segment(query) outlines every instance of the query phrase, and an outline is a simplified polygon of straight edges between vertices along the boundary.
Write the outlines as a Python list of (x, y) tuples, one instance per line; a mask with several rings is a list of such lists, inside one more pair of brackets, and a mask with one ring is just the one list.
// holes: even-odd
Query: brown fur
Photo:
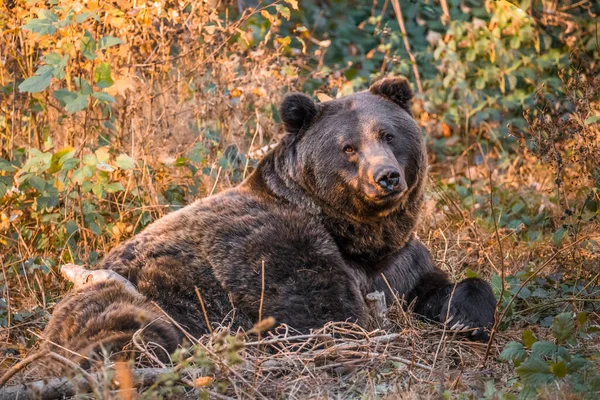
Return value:
[[(167, 361), (181, 339), (180, 335), (142, 295), (129, 292), (117, 281), (105, 281), (73, 293), (60, 303), (45, 331), (45, 335), (50, 341), (45, 345), (51, 350), (74, 359), (86, 368), (104, 351), (108, 353), (114, 352), (118, 358), (128, 359), (134, 356), (136, 351), (130, 344), (133, 335), (137, 330), (143, 329), (139, 337), (140, 342), (151, 345), (159, 359)], [(65, 351), (64, 348), (72, 351)]]
[[(391, 294), (380, 278), (380, 272), (388, 276), (394, 292), (410, 300), (417, 299), (417, 311), (429, 319), (442, 320), (452, 285), (446, 276), (433, 265), (427, 251), (413, 236), (421, 208), (427, 166), (423, 137), (408, 109), (412, 95), (406, 80), (389, 79), (375, 84), (369, 91), (318, 104), (302, 94), (288, 95), (282, 104), (281, 113), (288, 133), (277, 147), (265, 156), (253, 173), (238, 187), (198, 201), (155, 222), (142, 232), (107, 255), (100, 267), (113, 270), (131, 281), (144, 296), (157, 302), (173, 318), (196, 336), (208, 331), (194, 288), (199, 287), (210, 323), (230, 322), (237, 326), (248, 327), (258, 318), (262, 289), (262, 264), (265, 284), (262, 314), (306, 332), (333, 320), (350, 320), (366, 326), (368, 319), (364, 295), (377, 288)], [(49, 338), (73, 349), (87, 349), (89, 344), (105, 341), (118, 333), (128, 337), (141, 324), (130, 321), (142, 315), (144, 321), (153, 320), (154, 315), (142, 298), (133, 298), (129, 293), (93, 289), (73, 294), (60, 304), (47, 331)], [(486, 327), (493, 321), (494, 299), (488, 284), (473, 280), (457, 288), (455, 295), (461, 302), (452, 304), (450, 314), (468, 318), (473, 327)], [(109, 310), (115, 310), (115, 303), (119, 304), (112, 323), (99, 330), (97, 321), (105, 321)], [(159, 336), (166, 332), (165, 346), (171, 344), (172, 331), (161, 325)], [(77, 304), (80, 311), (71, 313), (71, 304)]]

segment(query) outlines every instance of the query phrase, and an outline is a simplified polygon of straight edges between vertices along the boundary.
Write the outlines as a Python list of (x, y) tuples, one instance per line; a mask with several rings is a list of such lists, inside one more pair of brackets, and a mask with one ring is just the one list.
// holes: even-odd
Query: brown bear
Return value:
[[(219, 324), (229, 317), (237, 326), (248, 327), (258, 319), (262, 299), (262, 314), (301, 331), (319, 327), (329, 321), (352, 321), (366, 326), (368, 317), (365, 295), (375, 290), (384, 291), (390, 301), (394, 295), (414, 303), (414, 311), (426, 318), (443, 323), (449, 314), (453, 324), (479, 329), (474, 337), (482, 339), (493, 322), (496, 301), (489, 284), (479, 279), (467, 279), (455, 285), (433, 263), (427, 250), (414, 234), (421, 210), (427, 165), (423, 136), (410, 111), (412, 92), (406, 79), (390, 78), (374, 83), (368, 91), (317, 104), (303, 94), (288, 94), (281, 105), (281, 116), (287, 132), (277, 147), (264, 156), (254, 172), (238, 187), (195, 202), (156, 221), (139, 234), (110, 252), (99, 267), (117, 272), (136, 286), (142, 296), (135, 298), (117, 283), (104, 283), (73, 293), (59, 305), (46, 331), (48, 340), (77, 352), (96, 348), (94, 342), (107, 343), (115, 336), (119, 343), (145, 324), (145, 332), (169, 352), (174, 350), (180, 338), (179, 331), (169, 324), (156, 322), (157, 317), (148, 300), (154, 300), (176, 321), (193, 335), (207, 333), (207, 322)], [(196, 287), (204, 303), (204, 312), (197, 294)]]

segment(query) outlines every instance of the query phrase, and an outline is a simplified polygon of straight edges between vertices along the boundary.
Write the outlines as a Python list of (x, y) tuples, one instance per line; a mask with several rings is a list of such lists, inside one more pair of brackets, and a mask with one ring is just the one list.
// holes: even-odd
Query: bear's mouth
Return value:
[(387, 203), (391, 202), (400, 198), (403, 192), (404, 191), (391, 191), (389, 192), (376, 194), (375, 196), (371, 196), (367, 195), (365, 196), (368, 201), (376, 203)]

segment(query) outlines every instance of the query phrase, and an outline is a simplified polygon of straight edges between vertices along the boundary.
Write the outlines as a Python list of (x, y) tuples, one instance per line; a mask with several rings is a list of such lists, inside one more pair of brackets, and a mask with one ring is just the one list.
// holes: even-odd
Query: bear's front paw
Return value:
[[(489, 330), (493, 326), (496, 303), (490, 284), (478, 278), (468, 278), (458, 283), (453, 294), (448, 295), (448, 301), (444, 306), (440, 315), (440, 319), (442, 323), (446, 323), (449, 328), (453, 330), (465, 330), (478, 328), (472, 331), (467, 334), (474, 340), (485, 341), (489, 339)], [(450, 304), (450, 312), (447, 311)]]

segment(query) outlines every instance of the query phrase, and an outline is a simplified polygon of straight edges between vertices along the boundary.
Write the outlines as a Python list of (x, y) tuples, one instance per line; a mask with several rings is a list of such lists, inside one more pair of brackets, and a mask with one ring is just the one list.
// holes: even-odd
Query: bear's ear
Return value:
[(284, 98), (280, 108), (280, 115), (285, 125), (286, 131), (292, 134), (296, 134), (301, 130), (303, 126), (308, 126), (317, 113), (317, 109), (315, 104), (312, 99), (305, 95), (300, 93), (292, 93), (286, 95)]
[(371, 85), (369, 91), (373, 94), (384, 97), (392, 101), (410, 113), (411, 101), (413, 97), (413, 93), (407, 80), (407, 79), (400, 77), (395, 77), (393, 78), (386, 78), (378, 81)]

